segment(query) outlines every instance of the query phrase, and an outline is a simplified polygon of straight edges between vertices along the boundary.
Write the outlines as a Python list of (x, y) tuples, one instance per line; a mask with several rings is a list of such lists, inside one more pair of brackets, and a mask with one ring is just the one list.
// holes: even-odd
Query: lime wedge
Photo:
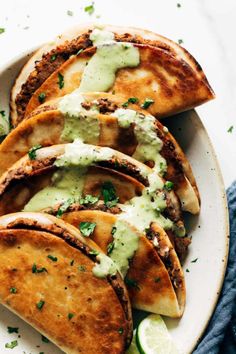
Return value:
[(125, 353), (126, 354), (140, 354), (140, 353), (137, 347), (136, 342), (136, 329), (133, 334), (133, 338), (129, 348), (128, 349)]
[(136, 335), (136, 340), (138, 348), (141, 354), (178, 354), (179, 352), (175, 346), (166, 326), (161, 316), (155, 314), (151, 314), (146, 318), (139, 324)]

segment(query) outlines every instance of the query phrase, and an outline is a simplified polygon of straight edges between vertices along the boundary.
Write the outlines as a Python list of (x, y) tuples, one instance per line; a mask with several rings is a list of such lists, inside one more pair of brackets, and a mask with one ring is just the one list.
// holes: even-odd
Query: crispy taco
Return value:
[(37, 213), (18, 213), (0, 217), (0, 302), (9, 309), (30, 324), (59, 347), (66, 353), (111, 353), (123, 353), (128, 346), (132, 335), (132, 320), (129, 300), (126, 288), (112, 260), (105, 255), (93, 241), (84, 239), (76, 228), (50, 215)]
[(38, 211), (58, 205), (73, 200), (79, 200), (86, 195), (93, 195), (104, 201), (107, 207), (115, 207), (118, 202), (122, 205), (122, 212), (133, 220), (135, 217), (135, 225), (142, 231), (149, 226), (151, 222), (155, 221), (171, 235), (181, 240), (185, 233), (184, 225), (179, 201), (173, 190), (168, 189), (164, 180), (154, 171), (149, 167), (128, 156), (110, 148), (98, 147), (93, 145), (83, 144), (80, 140), (70, 144), (57, 145), (32, 151), (13, 165), (0, 179), (0, 215), (22, 210), (27, 211)]
[(143, 310), (172, 317), (178, 317), (182, 315), (185, 303), (185, 285), (183, 272), (179, 261), (175, 251), (167, 235), (163, 229), (155, 223), (151, 223), (149, 228), (142, 232), (138, 232), (137, 229), (128, 222), (113, 208), (107, 208), (106, 212), (103, 205), (95, 205), (88, 202), (92, 201), (91, 197), (84, 200), (85, 204), (81, 205), (77, 203), (71, 204), (66, 211), (60, 214), (60, 209), (55, 208), (51, 213), (58, 215), (65, 221), (79, 228), (84, 237), (90, 237), (114, 262), (118, 267), (124, 278), (128, 289), (132, 307)]
[(61, 36), (55, 42), (40, 49), (30, 60), (22, 70), (13, 88), (11, 98), (11, 115), (12, 123), (15, 127), (19, 122), (41, 103), (66, 94), (79, 87), (81, 91), (107, 91), (125, 95), (127, 97), (137, 97), (142, 105), (146, 106), (150, 113), (158, 117), (165, 117), (192, 108), (213, 98), (214, 94), (200, 66), (186, 50), (177, 44), (165, 38), (154, 33), (138, 29), (121, 27), (103, 26), (98, 28), (92, 25), (77, 28)]
[(0, 175), (15, 162), (32, 148), (37, 145), (46, 146), (71, 142), (78, 137), (86, 143), (111, 147), (126, 154), (131, 155), (138, 160), (148, 164), (157, 170), (159, 174), (164, 175), (166, 180), (172, 182), (168, 185), (173, 188), (181, 201), (182, 209), (195, 214), (199, 212), (200, 200), (196, 182), (189, 163), (185, 155), (172, 135), (159, 121), (138, 106), (135, 98), (130, 98), (126, 102), (124, 97), (105, 93), (94, 93), (80, 94), (77, 90), (72, 93), (56, 100), (41, 105), (33, 112), (30, 117), (19, 124), (8, 136), (0, 146)]

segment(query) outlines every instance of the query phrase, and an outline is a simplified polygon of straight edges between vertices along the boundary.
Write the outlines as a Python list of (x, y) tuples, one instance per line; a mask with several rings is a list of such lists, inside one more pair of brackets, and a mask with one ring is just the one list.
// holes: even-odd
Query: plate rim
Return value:
[(201, 340), (215, 311), (222, 289), (224, 282), (226, 272), (228, 263), (229, 250), (230, 242), (230, 228), (228, 207), (226, 190), (219, 162), (212, 142), (210, 138), (207, 130), (198, 112), (196, 107), (196, 109), (192, 109), (197, 116), (197, 120), (196, 123), (200, 129), (204, 130), (205, 139), (206, 137), (215, 165), (216, 169), (216, 173), (219, 183), (217, 183), (219, 187), (221, 194), (221, 199), (222, 207), (224, 211), (223, 213), (224, 217), (224, 226), (223, 224), (224, 232), (224, 241), (225, 239), (224, 248), (224, 253), (222, 265), (221, 272), (218, 282), (217, 291), (216, 291), (214, 300), (209, 308), (206, 322), (203, 326), (201, 331), (198, 336), (195, 343), (192, 345), (190, 353), (197, 349), (197, 347)]

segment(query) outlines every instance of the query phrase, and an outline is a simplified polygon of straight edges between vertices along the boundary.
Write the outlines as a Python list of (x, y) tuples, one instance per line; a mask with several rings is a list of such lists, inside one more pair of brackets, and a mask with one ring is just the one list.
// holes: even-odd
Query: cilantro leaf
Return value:
[(49, 339), (42, 335), (41, 338), (44, 343), (49, 343), (50, 342)]
[(113, 185), (110, 181), (106, 181), (108, 182), (104, 182), (102, 186), (102, 197), (103, 195), (105, 205), (110, 208), (114, 206), (118, 203), (119, 199), (116, 195), (116, 193), (115, 189)]
[(19, 328), (17, 327), (11, 327), (9, 326), (7, 327), (8, 333), (12, 334), (10, 333), (18, 333)]
[(112, 252), (114, 248), (114, 242), (112, 242), (108, 244), (107, 249), (107, 253), (109, 256)]
[(84, 11), (88, 13), (90, 15), (92, 15), (93, 14), (95, 10), (94, 6), (94, 2), (92, 2), (92, 4), (85, 7), (84, 6)]
[(52, 54), (50, 58), (50, 62), (54, 62), (56, 60), (57, 56), (57, 54)]
[(9, 343), (6, 343), (5, 346), (5, 348), (10, 349), (12, 349), (16, 347), (17, 345), (18, 347), (18, 341), (16, 340), (13, 341)]
[(37, 268), (37, 265), (34, 263), (32, 267), (32, 273), (38, 273), (47, 272), (47, 269), (45, 267)]
[(36, 307), (40, 310), (42, 310), (43, 306), (44, 306), (45, 302), (44, 300), (40, 300), (36, 305)]
[(88, 237), (92, 234), (96, 226), (96, 223), (88, 222), (80, 222), (79, 227), (79, 229), (83, 236)]
[(68, 199), (62, 203), (57, 212), (56, 217), (60, 218), (63, 214), (64, 213), (65, 213), (70, 206), (72, 204), (76, 201), (75, 200), (71, 198)]
[(95, 196), (89, 195), (90, 194), (83, 196), (85, 197), (80, 198), (79, 202), (81, 205), (94, 204), (98, 202), (99, 198)]
[(39, 103), (44, 103), (44, 102), (46, 98), (46, 93), (42, 92), (38, 95), (38, 99)]
[(38, 144), (38, 145), (33, 146), (30, 150), (29, 149), (28, 155), (31, 160), (35, 160), (36, 158), (36, 151), (42, 148), (42, 146)]
[(17, 289), (15, 287), (11, 287), (10, 289), (10, 293), (15, 294), (17, 293)]
[(60, 89), (62, 89), (64, 86), (64, 77), (59, 71), (58, 76), (58, 84)]
[(148, 107), (155, 102), (153, 99), (146, 98), (142, 105), (140, 106), (144, 109), (150, 108)]
[(129, 103), (134, 104), (139, 102), (139, 99), (135, 97), (130, 97), (126, 102), (121, 105), (125, 108), (127, 108), (129, 104)]
[(68, 313), (68, 316), (67, 316), (70, 321), (74, 316), (74, 314), (72, 313)]
[(55, 262), (59, 259), (57, 257), (50, 255), (48, 255), (47, 258), (48, 258), (54, 262)]
[(174, 185), (174, 183), (170, 181), (166, 181), (164, 185), (164, 189), (168, 190), (166, 191), (171, 191), (173, 189)]

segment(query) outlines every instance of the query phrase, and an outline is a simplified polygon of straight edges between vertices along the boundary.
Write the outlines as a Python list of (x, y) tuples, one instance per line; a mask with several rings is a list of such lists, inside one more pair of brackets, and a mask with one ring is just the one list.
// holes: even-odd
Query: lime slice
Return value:
[(140, 354), (140, 353), (137, 347), (136, 342), (136, 329), (133, 334), (133, 338), (129, 348), (128, 349), (125, 353), (126, 354)]
[(146, 318), (139, 324), (136, 335), (136, 340), (138, 348), (141, 354), (178, 354), (179, 352), (175, 346), (166, 326), (161, 316), (155, 314), (151, 314)]

